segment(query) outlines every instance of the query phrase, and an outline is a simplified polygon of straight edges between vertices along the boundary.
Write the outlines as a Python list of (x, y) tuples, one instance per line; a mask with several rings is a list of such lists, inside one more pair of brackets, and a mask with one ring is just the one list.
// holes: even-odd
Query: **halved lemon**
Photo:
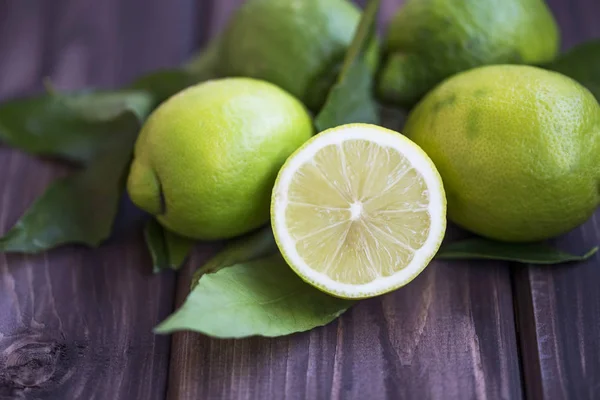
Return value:
[(394, 290), (413, 280), (428, 264), (438, 250), (444, 236), (446, 225), (446, 200), (441, 178), (429, 157), (412, 141), (398, 133), (378, 126), (366, 124), (350, 124), (327, 130), (313, 137), (289, 158), (279, 173), (273, 192), (271, 208), (273, 230), (279, 248), (290, 267), (304, 280), (325, 292), (343, 298), (367, 298)]

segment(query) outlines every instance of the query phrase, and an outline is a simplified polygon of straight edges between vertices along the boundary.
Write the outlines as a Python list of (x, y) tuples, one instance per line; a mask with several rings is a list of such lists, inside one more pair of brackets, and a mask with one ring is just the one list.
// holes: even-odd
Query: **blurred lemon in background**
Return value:
[(559, 32), (553, 16), (543, 0), (407, 0), (391, 21), (385, 44), (386, 61), (381, 72), (378, 88), (379, 95), (386, 101), (408, 107), (413, 105), (439, 82), (456, 73), (479, 66), (493, 64), (539, 64), (554, 60), (559, 48)]
[[(213, 39), (206, 52), (200, 55), (189, 67), (193, 70), (204, 70), (209, 69), (215, 74), (222, 77), (233, 76), (245, 76), (268, 81), (279, 86), (298, 98), (313, 111), (317, 111), (324, 102), (329, 89), (334, 83), (348, 48), (360, 21), (361, 10), (348, 0), (248, 0), (235, 10), (221, 35)], [(377, 43), (374, 39), (367, 52), (367, 60), (374, 72), (377, 68), (378, 56)]]

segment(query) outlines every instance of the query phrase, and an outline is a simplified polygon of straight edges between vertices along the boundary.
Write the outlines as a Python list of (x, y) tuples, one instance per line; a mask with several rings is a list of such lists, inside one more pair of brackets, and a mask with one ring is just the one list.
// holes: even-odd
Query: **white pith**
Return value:
[[(280, 173), (273, 194), (273, 223), (274, 232), (281, 250), (288, 262), (304, 279), (329, 292), (344, 297), (353, 298), (366, 297), (402, 286), (412, 280), (418, 273), (424, 269), (438, 249), (445, 230), (445, 198), (440, 177), (430, 159), (413, 143), (405, 137), (395, 132), (371, 125), (361, 124), (352, 124), (325, 132), (315, 137), (290, 158)], [(310, 162), (319, 151), (328, 145), (340, 145), (347, 141), (356, 139), (371, 142), (379, 146), (391, 148), (401, 154), (423, 178), (429, 194), (429, 203), (427, 207), (430, 217), (429, 233), (423, 245), (415, 251), (413, 259), (403, 268), (389, 276), (377, 278), (365, 284), (351, 284), (339, 282), (325, 274), (312, 269), (298, 253), (295, 240), (291, 237), (286, 222), (286, 207), (288, 203), (288, 191), (295, 174), (305, 163)], [(347, 205), (352, 220), (359, 219), (364, 205), (357, 201)]]

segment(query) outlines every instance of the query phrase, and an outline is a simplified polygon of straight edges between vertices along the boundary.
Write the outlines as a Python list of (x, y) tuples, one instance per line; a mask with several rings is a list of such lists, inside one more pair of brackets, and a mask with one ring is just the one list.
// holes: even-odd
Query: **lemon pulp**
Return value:
[(391, 290), (408, 282), (424, 268), (438, 249), (445, 229), (445, 198), (440, 178), (429, 158), (414, 143), (397, 133), (373, 125), (353, 124), (326, 131), (311, 140), (290, 158), (280, 173), (274, 191), (272, 210), (274, 232), (282, 253), (292, 268), (304, 279), (329, 293), (343, 297), (367, 297)]

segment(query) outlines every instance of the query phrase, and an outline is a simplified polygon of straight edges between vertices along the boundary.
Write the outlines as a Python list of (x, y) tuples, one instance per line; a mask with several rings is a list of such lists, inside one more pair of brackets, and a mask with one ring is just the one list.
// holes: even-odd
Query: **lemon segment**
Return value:
[(387, 292), (407, 284), (425, 268), (440, 246), (446, 227), (446, 201), (441, 179), (431, 160), (416, 144), (396, 132), (369, 124), (350, 124), (328, 130), (314, 137), (290, 157), (280, 172), (275, 185), (272, 200), (272, 226), (280, 249), (289, 264), (303, 279), (326, 292), (343, 298), (366, 298)]

